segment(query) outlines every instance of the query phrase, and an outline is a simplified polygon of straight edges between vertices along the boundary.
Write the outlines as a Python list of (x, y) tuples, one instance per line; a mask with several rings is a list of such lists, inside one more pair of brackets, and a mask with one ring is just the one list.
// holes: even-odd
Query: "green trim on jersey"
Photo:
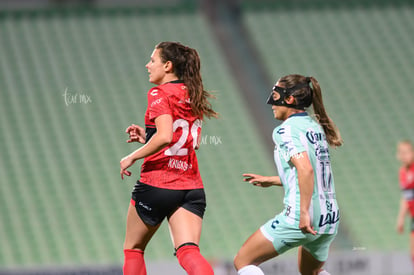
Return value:
[(314, 188), (309, 211), (311, 218), (312, 225), (319, 234), (335, 234), (338, 228), (340, 215), (335, 193), (334, 182), (330, 161), (329, 150), (325, 134), (321, 126), (305, 112), (291, 116), (280, 125), (274, 129), (272, 136), (275, 144), (274, 157), (277, 168), (285, 191), (284, 198), (284, 203), (285, 207), (282, 213), (284, 218), (284, 222), (298, 228), (299, 227), (300, 207), (300, 195), (298, 181), (297, 170), (290, 160), (292, 158), (299, 158), (303, 157), (302, 152), (307, 152), (309, 158), (314, 171)]

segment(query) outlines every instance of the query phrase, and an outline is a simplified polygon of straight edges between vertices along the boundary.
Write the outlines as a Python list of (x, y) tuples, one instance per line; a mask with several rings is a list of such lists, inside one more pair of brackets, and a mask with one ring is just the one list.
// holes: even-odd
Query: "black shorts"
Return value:
[(148, 225), (155, 226), (161, 223), (166, 216), (168, 220), (176, 210), (181, 207), (203, 218), (206, 206), (206, 202), (204, 189), (179, 190), (175, 190), (160, 188), (145, 184), (141, 182), (137, 181), (132, 193), (132, 201), (135, 202), (135, 207), (138, 214), (143, 221)]

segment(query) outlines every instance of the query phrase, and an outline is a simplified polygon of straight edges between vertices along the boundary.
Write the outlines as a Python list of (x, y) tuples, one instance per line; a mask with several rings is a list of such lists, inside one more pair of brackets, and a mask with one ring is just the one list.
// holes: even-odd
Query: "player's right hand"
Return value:
[(120, 173), (122, 181), (124, 179), (124, 175), (129, 176), (131, 176), (132, 173), (129, 171), (127, 169), (134, 164), (135, 160), (134, 160), (129, 156), (125, 156), (127, 157), (122, 158), (120, 162)]
[(274, 183), (270, 178), (270, 177), (258, 175), (256, 174), (246, 173), (242, 176), (246, 178), (242, 179), (246, 182), (248, 182), (256, 186), (265, 187), (269, 187), (274, 185)]
[(125, 132), (129, 134), (129, 140), (126, 141), (129, 143), (134, 142), (138, 142), (144, 144), (146, 140), (144, 128), (138, 125), (132, 124), (127, 128)]
[(310, 216), (308, 212), (302, 212), (301, 210), (300, 216), (299, 229), (305, 234), (309, 233), (313, 235), (316, 235), (317, 233), (312, 226), (310, 220)]

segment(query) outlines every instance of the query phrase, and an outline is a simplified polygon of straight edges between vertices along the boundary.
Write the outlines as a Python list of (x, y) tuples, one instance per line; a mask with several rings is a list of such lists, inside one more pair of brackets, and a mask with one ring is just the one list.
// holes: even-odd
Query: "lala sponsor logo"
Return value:
[(328, 224), (334, 224), (338, 222), (340, 217), (339, 210), (331, 212), (324, 214), (326, 215), (322, 214), (320, 217), (319, 223), (319, 227), (322, 227)]

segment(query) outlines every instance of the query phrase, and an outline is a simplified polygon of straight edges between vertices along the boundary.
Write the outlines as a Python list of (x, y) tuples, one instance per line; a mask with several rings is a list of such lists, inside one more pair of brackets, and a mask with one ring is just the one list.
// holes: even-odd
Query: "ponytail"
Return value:
[(196, 50), (176, 42), (161, 42), (154, 48), (162, 50), (160, 54), (163, 62), (171, 61), (173, 65), (174, 74), (181, 80), (183, 81), (187, 88), (189, 98), (192, 111), (194, 115), (199, 117), (202, 119), (204, 116), (218, 118), (218, 113), (213, 110), (211, 104), (207, 99), (215, 97), (205, 90), (204, 89), (201, 74), (201, 64), (199, 56)]
[(316, 118), (321, 126), (322, 126), (326, 136), (329, 145), (334, 146), (341, 146), (343, 143), (340, 133), (338, 129), (327, 113), (324, 106), (320, 86), (318, 82), (314, 77), (310, 77), (309, 79), (312, 84), (312, 102), (313, 108)]
[(293, 91), (291, 95), (295, 98), (296, 104), (301, 105), (297, 102), (306, 102), (305, 107), (310, 106), (312, 103), (316, 120), (322, 127), (326, 136), (327, 141), (329, 145), (336, 147), (337, 146), (341, 146), (343, 143), (340, 133), (333, 121), (331, 120), (326, 111), (323, 103), (320, 85), (317, 80), (313, 77), (307, 77), (297, 74), (290, 74), (280, 78), (279, 81), (285, 88), (300, 87)]
[(218, 114), (212, 108), (211, 104), (208, 100), (208, 98), (215, 98), (210, 93), (204, 90), (201, 74), (200, 70), (201, 70), (200, 58), (196, 50), (191, 48), (187, 48), (188, 50), (186, 57), (187, 63), (183, 71), (182, 79), (187, 87), (190, 100), (191, 107), (194, 115), (198, 116), (202, 118), (205, 114), (208, 118), (214, 117), (217, 118)]

